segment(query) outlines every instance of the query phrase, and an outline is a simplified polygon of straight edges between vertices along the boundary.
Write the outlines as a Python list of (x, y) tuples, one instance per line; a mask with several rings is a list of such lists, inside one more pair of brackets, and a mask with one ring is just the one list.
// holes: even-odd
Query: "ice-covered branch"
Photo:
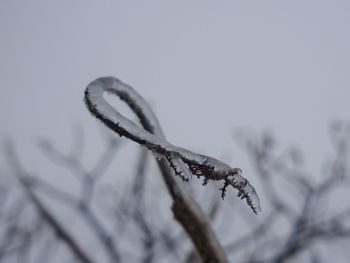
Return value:
[[(197, 251), (203, 262), (219, 262), (226, 263), (228, 261), (223, 248), (218, 241), (214, 233), (209, 220), (195, 200), (191, 197), (173, 176), (173, 171), (168, 162), (171, 158), (171, 166), (176, 168), (177, 172), (181, 173), (183, 178), (190, 178), (190, 172), (179, 156), (166, 156), (166, 148), (171, 145), (166, 142), (165, 137), (157, 119), (148, 105), (132, 88), (111, 77), (109, 78), (101, 78), (91, 83), (86, 90), (85, 100), (89, 109), (94, 115), (100, 119), (109, 127), (121, 136), (123, 135), (154, 151), (155, 157), (164, 156), (166, 158), (157, 158), (157, 162), (167, 189), (173, 201), (172, 210), (175, 218), (181, 225), (192, 241)], [(109, 90), (125, 101), (138, 117), (144, 129), (139, 128), (138, 126), (120, 114), (110, 105), (103, 98), (103, 92)]]
[[(249, 181), (242, 176), (242, 170), (239, 168), (232, 168), (228, 165), (214, 158), (207, 156), (198, 154), (183, 148), (175, 146), (166, 141), (164, 137), (157, 133), (156, 127), (160, 126), (154, 114), (143, 98), (134, 90), (128, 85), (113, 77), (104, 77), (96, 80), (90, 83), (85, 92), (85, 101), (90, 112), (110, 128), (116, 132), (121, 136), (124, 136), (144, 146), (157, 155), (165, 158), (176, 174), (186, 181), (193, 175), (203, 178), (203, 185), (207, 184), (208, 180), (223, 181), (224, 185), (221, 189), (223, 198), (228, 186), (238, 189), (238, 196), (242, 199), (246, 199), (247, 203), (256, 214), (260, 211), (259, 199), (254, 188), (250, 185)], [(133, 122), (122, 115), (107, 102), (102, 95), (105, 92), (116, 95), (126, 102), (129, 106), (138, 116), (144, 128), (139, 127)]]

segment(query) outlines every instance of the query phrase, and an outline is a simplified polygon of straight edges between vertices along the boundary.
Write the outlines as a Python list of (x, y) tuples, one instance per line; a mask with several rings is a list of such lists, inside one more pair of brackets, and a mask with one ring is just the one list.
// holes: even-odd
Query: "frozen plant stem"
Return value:
[[(238, 196), (242, 199), (246, 199), (247, 203), (256, 214), (260, 211), (259, 199), (254, 189), (245, 178), (241, 175), (242, 171), (238, 168), (232, 168), (228, 165), (218, 160), (208, 156), (198, 154), (183, 148), (175, 146), (167, 142), (156, 117), (148, 104), (133, 88), (113, 77), (103, 77), (91, 82), (86, 89), (85, 94), (85, 102), (90, 112), (116, 133), (140, 144), (152, 151), (156, 157), (160, 156), (165, 158), (156, 158), (169, 192), (173, 200), (173, 212), (176, 218), (186, 231), (192, 240), (199, 254), (204, 262), (227, 262), (226, 257), (212, 230), (207, 218), (202, 211), (197, 203), (190, 197), (182, 189), (172, 175), (172, 171), (186, 181), (193, 175), (203, 179), (203, 186), (210, 180), (223, 181), (224, 185), (221, 189), (224, 198), (227, 187), (231, 186), (238, 190)], [(103, 97), (104, 91), (118, 96), (136, 113), (143, 127), (143, 129), (130, 120), (122, 115), (107, 102)]]
[[(224, 197), (226, 189), (230, 185), (238, 190), (238, 196), (246, 200), (248, 204), (256, 214), (260, 209), (259, 200), (254, 188), (250, 185), (248, 180), (241, 175), (242, 171), (240, 168), (232, 168), (228, 165), (218, 160), (208, 156), (198, 154), (183, 148), (172, 145), (165, 140), (164, 136), (160, 136), (155, 133), (156, 126), (160, 131), (160, 126), (155, 116), (148, 105), (141, 96), (129, 86), (117, 79), (112, 77), (105, 77), (96, 80), (89, 84), (85, 92), (85, 100), (90, 112), (98, 118), (110, 128), (116, 132), (121, 136), (124, 136), (144, 146), (155, 153), (157, 156), (161, 156), (168, 160), (169, 164), (173, 169), (176, 175), (180, 176), (183, 180), (187, 181), (192, 175), (196, 175), (198, 178), (203, 177), (203, 185), (207, 184), (208, 180), (224, 181), (224, 185), (222, 189), (222, 197)], [(138, 116), (145, 129), (141, 128), (134, 123), (117, 112), (102, 96), (105, 91), (116, 95), (126, 102)]]

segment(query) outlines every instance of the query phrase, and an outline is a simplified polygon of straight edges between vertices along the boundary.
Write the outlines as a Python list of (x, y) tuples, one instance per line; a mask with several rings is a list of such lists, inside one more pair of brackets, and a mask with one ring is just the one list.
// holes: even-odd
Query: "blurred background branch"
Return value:
[[(169, 212), (165, 213), (170, 208), (163, 199), (166, 194), (161, 185), (151, 178), (155, 170), (147, 158), (148, 154), (145, 149), (140, 149), (135, 159), (135, 165), (130, 165), (131, 176), (127, 182), (121, 182), (113, 175), (112, 181), (104, 181), (108, 169), (116, 158), (122, 146), (120, 139), (104, 134), (105, 147), (96, 163), (87, 168), (82, 162), (83, 151), (86, 147), (80, 138), (84, 137), (82, 129), (72, 142), (74, 150), (69, 154), (65, 154), (56, 149), (50, 140), (44, 139), (39, 140), (39, 147), (49, 161), (63, 168), (78, 180), (79, 184), (74, 191), (63, 189), (40, 176), (27, 172), (21, 163), (14, 147), (10, 142), (6, 143), (4, 150), (10, 170), (18, 184), (13, 184), (10, 176), (2, 176), (0, 183), (0, 262), (64, 262), (80, 261), (85, 262), (139, 262), (147, 263), (158, 262), (198, 262), (198, 258), (187, 237), (177, 225)], [(246, 154), (260, 184), (264, 206), (264, 213), (257, 219), (232, 199), (225, 201), (220, 200), (215, 193), (218, 186), (213, 183), (208, 184), (206, 195), (202, 195), (196, 185), (191, 186), (191, 191), (198, 202), (203, 204), (219, 237), (225, 240), (225, 250), (233, 262), (288, 262), (297, 259), (307, 262), (324, 262), (322, 250), (331, 251), (338, 241), (350, 239), (350, 209), (340, 192), (349, 190), (349, 157), (350, 123), (339, 122), (330, 126), (330, 138), (333, 154), (325, 163), (322, 176), (312, 176), (305, 170), (305, 161), (301, 151), (294, 147), (279, 150), (276, 138), (269, 133), (258, 135), (243, 136), (239, 135), (235, 137)], [(78, 224), (71, 224), (69, 217), (75, 219), (71, 222), (78, 220)], [(331, 204), (335, 202), (344, 204), (338, 207)]]

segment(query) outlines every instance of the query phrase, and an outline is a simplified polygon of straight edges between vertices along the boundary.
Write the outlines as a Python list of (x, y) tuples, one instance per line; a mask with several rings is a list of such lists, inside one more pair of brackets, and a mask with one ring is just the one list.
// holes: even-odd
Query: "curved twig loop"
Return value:
[[(230, 185), (238, 190), (238, 196), (242, 199), (246, 199), (247, 203), (256, 214), (260, 211), (260, 206), (259, 199), (254, 188), (250, 185), (249, 181), (242, 176), (242, 170), (239, 168), (232, 168), (228, 165), (218, 160), (208, 156), (198, 154), (183, 148), (175, 146), (166, 141), (164, 136), (159, 128), (160, 126), (153, 112), (143, 98), (133, 89), (119, 80), (113, 77), (104, 77), (91, 82), (88, 86), (85, 92), (85, 100), (90, 112), (118, 134), (126, 137), (146, 147), (154, 153), (167, 159), (175, 174), (187, 181), (191, 175), (196, 175), (198, 178), (203, 177), (203, 182), (204, 186), (209, 180), (222, 180), (225, 184), (221, 189), (224, 198), (226, 188)], [(144, 129), (138, 126), (113, 108), (102, 96), (105, 91), (118, 96), (127, 103), (140, 119)], [(180, 163), (185, 162), (186, 166)]]
[[(218, 241), (208, 218), (196, 202), (181, 186), (172, 174), (178, 175), (187, 182), (194, 173), (198, 178), (203, 177), (203, 186), (210, 180), (223, 180), (222, 197), (225, 195), (226, 188), (230, 185), (239, 190), (238, 194), (242, 199), (246, 198), (248, 204), (256, 214), (260, 209), (259, 199), (254, 189), (245, 178), (241, 177), (241, 169), (237, 168), (232, 168), (218, 160), (207, 156), (197, 154), (182, 148), (173, 145), (167, 142), (155, 115), (145, 100), (134, 90), (128, 85), (113, 77), (103, 77), (91, 82), (86, 89), (85, 94), (85, 101), (89, 111), (111, 129), (120, 135), (128, 138), (151, 150), (155, 156), (165, 183), (173, 201), (172, 210), (176, 219), (182, 226), (189, 236), (203, 262), (217, 262), (224, 263), (228, 262), (226, 255), (222, 247)], [(113, 108), (103, 97), (104, 91), (118, 96), (135, 112), (143, 127), (141, 128)]]

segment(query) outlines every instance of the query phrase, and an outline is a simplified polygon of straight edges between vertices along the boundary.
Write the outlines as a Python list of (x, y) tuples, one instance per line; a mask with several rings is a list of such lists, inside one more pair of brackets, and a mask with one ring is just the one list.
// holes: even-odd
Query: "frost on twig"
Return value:
[(151, 150), (156, 156), (160, 156), (166, 159), (176, 175), (180, 176), (183, 180), (188, 181), (193, 174), (202, 179), (205, 186), (209, 180), (218, 181), (222, 181), (224, 184), (221, 190), (222, 197), (224, 198), (227, 187), (230, 186), (238, 190), (238, 196), (242, 199), (246, 199), (247, 203), (256, 214), (260, 211), (260, 206), (259, 199), (254, 188), (250, 185), (249, 181), (242, 176), (242, 170), (239, 168), (232, 168), (228, 165), (214, 158), (207, 156), (198, 154), (183, 148), (172, 145), (160, 136), (157, 136), (156, 132), (153, 134), (138, 126), (133, 122), (122, 115), (103, 98), (103, 93), (106, 92), (119, 96), (136, 114), (139, 118), (142, 125), (151, 131), (159, 125), (158, 121), (145, 100), (132, 88), (114, 77), (104, 77), (95, 80), (88, 85), (85, 92), (85, 101), (89, 111), (106, 125), (120, 135), (128, 138)]

